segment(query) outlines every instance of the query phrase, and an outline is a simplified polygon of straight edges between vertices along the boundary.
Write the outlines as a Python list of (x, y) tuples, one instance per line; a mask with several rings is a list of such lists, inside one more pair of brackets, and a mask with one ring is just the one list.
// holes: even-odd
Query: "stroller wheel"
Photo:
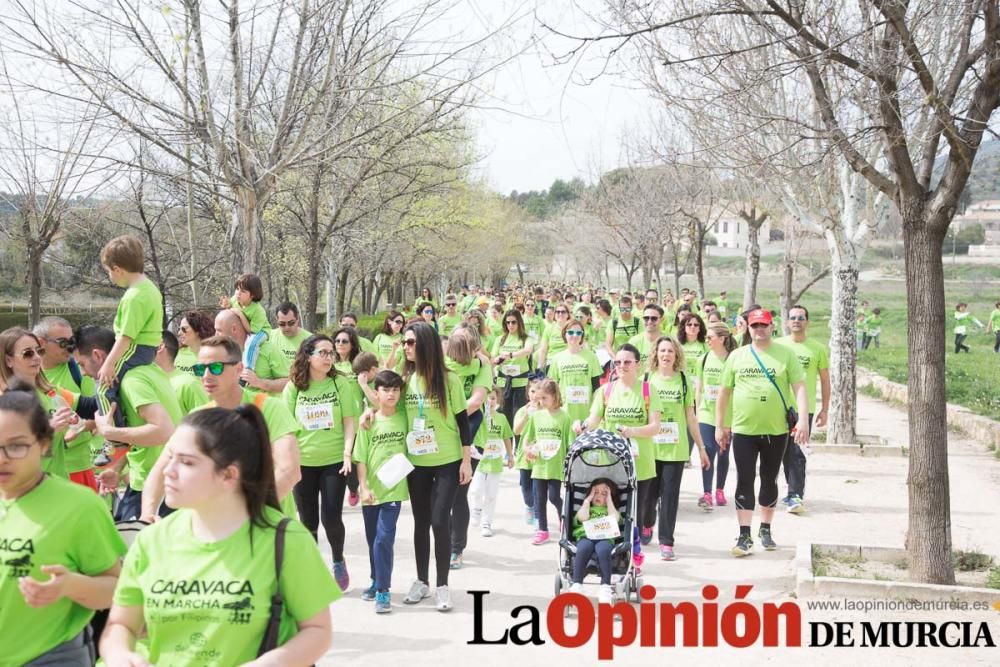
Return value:
[(563, 585), (561, 574), (557, 573), (555, 576), (554, 589), (554, 596), (558, 596), (561, 592)]

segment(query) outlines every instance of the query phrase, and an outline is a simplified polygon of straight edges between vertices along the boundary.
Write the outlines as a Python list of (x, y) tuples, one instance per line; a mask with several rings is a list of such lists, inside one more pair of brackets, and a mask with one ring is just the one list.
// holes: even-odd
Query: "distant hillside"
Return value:
[[(967, 205), (984, 200), (993, 200), (1000, 199), (1000, 141), (990, 141), (983, 143), (977, 155), (971, 175), (966, 187), (964, 200)], [(937, 162), (935, 170), (935, 182), (939, 177), (944, 165), (945, 157), (940, 157)]]

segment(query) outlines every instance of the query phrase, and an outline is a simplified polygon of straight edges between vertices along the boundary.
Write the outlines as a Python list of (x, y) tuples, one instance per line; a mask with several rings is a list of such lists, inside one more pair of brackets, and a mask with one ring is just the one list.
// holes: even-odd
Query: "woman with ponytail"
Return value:
[[(317, 662), (330, 645), (332, 632), (328, 605), (342, 596), (309, 531), (296, 520), (284, 519), (278, 504), (268, 428), (260, 411), (253, 405), (241, 405), (234, 410), (210, 408), (190, 413), (165, 446), (168, 462), (164, 469), (166, 502), (177, 511), (141, 532), (127, 555), (100, 651), (109, 667), (155, 664), (258, 664), (309, 665)], [(265, 641), (274, 594), (281, 594), (280, 628), (275, 642)], [(148, 656), (136, 654), (136, 639), (146, 628)], [(284, 523), (281, 544), (282, 562), (276, 577), (276, 543)]]

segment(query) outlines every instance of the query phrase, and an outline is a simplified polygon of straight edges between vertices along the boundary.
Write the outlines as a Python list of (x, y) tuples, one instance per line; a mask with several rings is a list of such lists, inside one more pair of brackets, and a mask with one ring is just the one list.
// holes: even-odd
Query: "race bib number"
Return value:
[(501, 371), (503, 375), (510, 376), (515, 376), (520, 374), (520, 369), (518, 365), (514, 364), (506, 364), (501, 367)]
[(561, 447), (561, 440), (553, 439), (538, 440), (537, 446), (542, 458), (546, 460), (551, 460), (559, 451)]
[(721, 386), (719, 385), (710, 385), (706, 384), (704, 387), (704, 396), (705, 400), (713, 401), (717, 401), (720, 394)]
[(306, 431), (311, 431), (329, 429), (333, 428), (334, 423), (333, 416), (333, 406), (329, 403), (323, 404), (297, 406), (297, 414), (298, 420)]
[(675, 422), (662, 422), (660, 426), (660, 431), (653, 439), (655, 444), (676, 444), (679, 440), (679, 425)]
[(438, 453), (438, 447), (433, 429), (422, 429), (409, 432), (406, 439), (408, 452), (412, 455), (416, 456), (432, 454)]
[(593, 540), (613, 539), (619, 537), (621, 533), (618, 525), (610, 516), (606, 516), (587, 520), (582, 522), (585, 532), (587, 538)]
[(497, 459), (502, 458), (504, 451), (504, 446), (502, 440), (488, 440), (483, 449), (483, 459)]
[(566, 390), (567, 403), (572, 404), (589, 404), (589, 387), (581, 386), (568, 386)]

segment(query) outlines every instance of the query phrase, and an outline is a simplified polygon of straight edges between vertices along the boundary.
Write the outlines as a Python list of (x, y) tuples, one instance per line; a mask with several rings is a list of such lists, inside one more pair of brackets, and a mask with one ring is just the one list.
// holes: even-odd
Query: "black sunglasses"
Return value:
[(196, 363), (192, 365), (192, 371), (196, 377), (203, 377), (207, 371), (216, 377), (222, 374), (226, 366), (235, 365), (240, 363), (240, 361), (223, 361), (211, 362), (207, 364), (201, 363)]

